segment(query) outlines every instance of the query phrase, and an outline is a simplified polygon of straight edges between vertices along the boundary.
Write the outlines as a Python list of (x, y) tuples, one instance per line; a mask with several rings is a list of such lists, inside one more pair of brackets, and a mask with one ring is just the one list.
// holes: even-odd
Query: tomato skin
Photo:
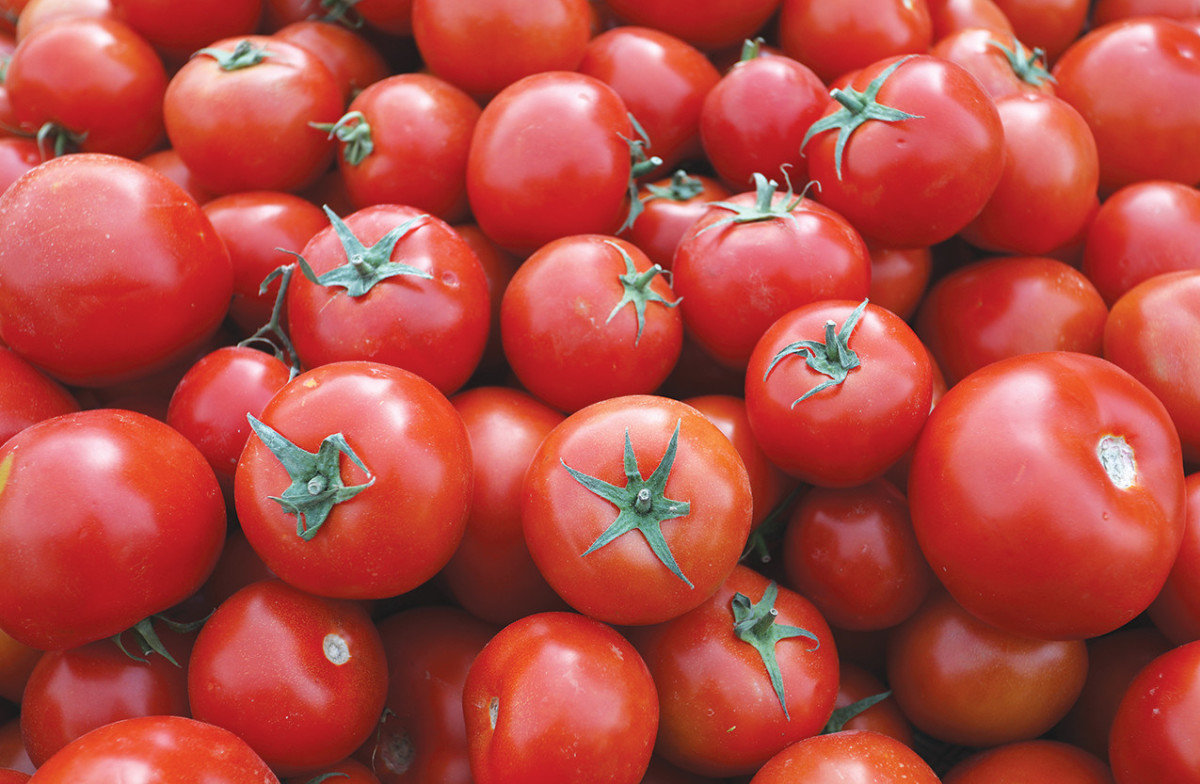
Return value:
[[(99, 409), (58, 416), (24, 429), (0, 448), (4, 492), (0, 494), (0, 588), (10, 600), (0, 604), (0, 627), (19, 641), (42, 650), (69, 648), (113, 635), (184, 600), (199, 588), (216, 563), (226, 531), (224, 503), (212, 469), (191, 443), (163, 423), (133, 412)], [(40, 526), (27, 526), (28, 519), (40, 520)]]
[(847, 0), (834, 4), (813, 0), (783, 0), (779, 19), (781, 44), (785, 53), (808, 66), (826, 83), (842, 75), (888, 57), (927, 51), (932, 43), (932, 21), (925, 0), (890, 0), (886, 2)]
[[(688, 229), (702, 216), (710, 202), (726, 199), (733, 194), (718, 180), (708, 175), (687, 175), (697, 180), (699, 190), (695, 195), (680, 199), (653, 195), (645, 184), (639, 190), (639, 197), (644, 203), (643, 212), (623, 236), (644, 252), (650, 260), (667, 270), (671, 270), (676, 247)], [(669, 188), (672, 181), (671, 176), (648, 183), (659, 188)]]
[(81, 405), (68, 390), (42, 373), (6, 347), (0, 345), (0, 444), (30, 425), (57, 415), (78, 411)]
[(984, 28), (1000, 34), (1012, 34), (1012, 26), (1005, 14), (993, 0), (927, 0), (932, 23), (933, 39), (936, 43), (958, 31), (973, 28)]
[(656, 752), (678, 767), (712, 777), (750, 774), (786, 745), (820, 732), (832, 711), (838, 688), (837, 652), (829, 628), (818, 610), (801, 595), (782, 587), (777, 590), (775, 624), (803, 628), (817, 638), (796, 637), (779, 641), (775, 647), (788, 715), (772, 687), (765, 665), (756, 648), (736, 637), (731, 602), (737, 592), (757, 603), (768, 586), (768, 578), (739, 564), (715, 593), (692, 611), (663, 623), (631, 632), (654, 678), (659, 694), (661, 716)]
[(607, 4), (616, 16), (627, 24), (648, 27), (668, 32), (706, 51), (718, 50), (724, 47), (739, 45), (746, 39), (754, 37), (780, 5), (780, 0), (748, 0), (734, 4), (725, 3), (720, 0), (703, 0), (696, 2), (681, 0), (611, 0)]
[[(548, 583), (576, 610), (611, 624), (639, 625), (662, 622), (699, 605), (720, 586), (737, 562), (748, 535), (752, 513), (749, 481), (740, 457), (730, 440), (700, 412), (674, 399), (643, 395), (632, 395), (600, 401), (569, 416), (546, 436), (535, 453), (523, 481), (522, 524), (530, 553)], [(690, 504), (685, 515), (661, 522), (662, 535), (685, 580), (678, 577), (655, 555), (642, 534), (631, 530), (585, 556), (581, 556), (618, 517), (617, 506), (585, 488), (563, 465), (618, 486), (625, 486), (623, 439), (627, 431), (641, 477), (648, 478), (663, 460), (677, 422), (680, 428), (676, 455), (663, 493), (666, 498)]]
[[(339, 432), (376, 480), (368, 489), (334, 506), (322, 528), (308, 541), (297, 536), (297, 518), (271, 499), (287, 489), (292, 481), (281, 462), (256, 435), (251, 437), (241, 455), (234, 479), (235, 502), (244, 533), (267, 566), (287, 582), (316, 594), (346, 598), (385, 598), (409, 591), (432, 577), (448, 560), (462, 537), (471, 501), (472, 460), (468, 433), (449, 401), (428, 382), (405, 370), (368, 361), (325, 364), (298, 376), (277, 393), (263, 410), (261, 420), (303, 450), (316, 453), (324, 439)], [(346, 486), (369, 482), (367, 475), (347, 458), (341, 460), (341, 473)]]
[(648, 766), (659, 718), (657, 691), (645, 663), (634, 647), (609, 626), (579, 614), (551, 612), (527, 616), (505, 627), (487, 643), (471, 665), (462, 691), (471, 773), (477, 784), (546, 784), (585, 779), (625, 784), (637, 784)]
[(204, 0), (169, 9), (154, 0), (110, 0), (114, 17), (127, 24), (174, 62), (183, 62), (198, 49), (223, 38), (255, 33), (260, 19), (263, 4), (254, 0)]
[(1200, 473), (1192, 473), (1186, 479), (1187, 505), (1187, 522), (1182, 547), (1163, 588), (1149, 609), (1150, 618), (1159, 629), (1176, 644), (1183, 644), (1200, 639)]
[(304, 19), (290, 23), (273, 32), (272, 36), (293, 43), (309, 50), (325, 64), (343, 89), (343, 102), (347, 103), (368, 86), (390, 75), (392, 70), (381, 53), (372, 42), (358, 32), (340, 24), (332, 24), (312, 19)]
[(1043, 782), (1061, 784), (1112, 784), (1112, 775), (1106, 765), (1091, 753), (1064, 743), (1046, 740), (1033, 740), (1008, 744), (977, 753), (957, 764), (942, 777), (943, 784), (999, 784), (1004, 781)]
[(93, 730), (70, 744), (39, 768), (30, 780), (38, 784), (101, 784), (130, 777), (149, 784), (276, 784), (280, 781), (264, 761), (238, 735), (213, 725), (180, 716), (151, 716), (123, 720)]
[(12, 350), (57, 379), (73, 386), (103, 386), (143, 377), (187, 355), (216, 330), (228, 307), (233, 277), (225, 248), (198, 206), (181, 188), (147, 167), (127, 159), (95, 153), (81, 153), (51, 160), (34, 168), (2, 194), (0, 208), (0, 337)]
[(1089, 5), (1088, 0), (993, 0), (1009, 21), (1017, 37), (1029, 46), (1043, 48), (1051, 61), (1057, 60), (1064, 51), (1078, 38), (1086, 23)]
[(893, 249), (868, 245), (871, 262), (870, 286), (868, 296), (872, 302), (894, 313), (907, 321), (911, 320), (924, 296), (933, 273), (933, 258), (930, 248)]
[[(914, 732), (911, 724), (899, 708), (893, 696), (889, 696), (850, 718), (844, 725), (844, 730), (871, 730), (891, 737), (910, 747), (914, 745)], [(850, 661), (840, 652), (838, 694), (834, 704), (834, 710), (849, 706), (862, 700), (880, 695), (889, 690), (883, 682), (863, 666)]]
[(1091, 19), (1093, 28), (1132, 17), (1158, 15), (1183, 20), (1200, 16), (1200, 6), (1193, 0), (1098, 0), (1092, 4)]
[(907, 746), (888, 736), (868, 730), (851, 730), (825, 735), (817, 735), (787, 747), (766, 763), (751, 779), (751, 784), (789, 784), (796, 781), (815, 782), (840, 782), (845, 781), (878, 784), (938, 784), (938, 777), (925, 761)]
[(588, 233), (614, 234), (628, 210), (627, 195), (631, 166), (630, 151), (625, 139), (635, 139), (624, 103), (614, 89), (592, 76), (551, 70), (515, 81), (487, 103), (476, 125), (468, 158), (466, 181), (469, 203), (479, 227), (499, 245), (524, 257), (555, 238)]
[(1200, 641), (1179, 646), (1151, 661), (1134, 678), (1120, 704), (1113, 722), (1109, 744), (1109, 755), (1116, 784), (1140, 784), (1144, 782), (1189, 781), (1200, 777), (1200, 767), (1190, 735), (1200, 716)]
[[(1183, 465), (1178, 439), (1165, 408), (1149, 390), (1124, 371), (1103, 359), (1070, 352), (1044, 352), (1003, 359), (971, 374), (950, 389), (933, 410), (915, 446), (907, 491), (917, 540), (937, 577), (966, 609), (987, 622), (1008, 631), (1046, 639), (1081, 639), (1112, 631), (1144, 611), (1159, 591), (1179, 550), (1185, 522)], [(1136, 464), (1136, 483), (1121, 467), (1129, 449)], [(1044, 600), (1049, 590), (1058, 598), (1051, 604)]]
[(189, 665), (188, 694), (194, 717), (238, 733), (276, 772), (291, 775), (338, 762), (352, 753), (369, 736), (383, 710), (387, 684), (387, 664), (381, 638), (366, 611), (359, 603), (313, 596), (278, 580), (262, 580), (243, 588), (220, 605), (197, 635)]
[[(1025, 58), (1032, 57), (1032, 52), (1010, 32), (1004, 33), (988, 28), (975, 26), (961, 29), (940, 38), (930, 50), (930, 54), (952, 61), (964, 67), (981, 82), (988, 94), (997, 100), (1015, 94), (1054, 94), (1054, 82), (1045, 76), (1033, 76), (1033, 81), (1023, 79), (999, 45), (1018, 55), (1018, 47), (1024, 50)], [(1036, 62), (1043, 66), (1048, 65), (1039, 58)]]

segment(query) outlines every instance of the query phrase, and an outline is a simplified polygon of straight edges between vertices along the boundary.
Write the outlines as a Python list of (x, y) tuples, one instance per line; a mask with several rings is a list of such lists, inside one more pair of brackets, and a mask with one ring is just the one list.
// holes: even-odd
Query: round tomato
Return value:
[(779, 20), (780, 40), (784, 53), (811, 68), (824, 83), (891, 56), (926, 52), (932, 43), (932, 20), (925, 0), (845, 0), (835, 3), (818, 0), (783, 0)]
[(1054, 94), (1054, 82), (1047, 68), (1044, 52), (1037, 50), (1031, 51), (1010, 32), (1002, 33), (992, 29), (977, 26), (960, 29), (943, 37), (930, 49), (930, 53), (961, 65), (980, 81), (989, 95), (996, 99), (1016, 94)]
[(358, 30), (342, 24), (331, 24), (318, 19), (307, 18), (295, 21), (273, 32), (271, 36), (293, 43), (311, 51), (326, 65), (342, 88), (345, 104), (368, 86), (392, 74), (391, 67), (375, 44)]
[(1109, 756), (1116, 784), (1150, 784), (1154, 782), (1180, 782), (1200, 779), (1200, 762), (1190, 733), (1200, 720), (1200, 640), (1177, 647), (1153, 660), (1140, 671), (1130, 684), (1116, 712), (1109, 739)]
[(993, 0), (926, 0), (930, 13), (933, 31), (933, 39), (935, 43), (959, 30), (975, 28), (984, 28), (1000, 34), (1012, 34), (1012, 26), (1006, 15)]
[(746, 0), (736, 3), (729, 3), (722, 0), (616, 0), (610, 0), (607, 4), (615, 15), (627, 24), (648, 27), (668, 32), (704, 50), (714, 50), (741, 44), (744, 40), (753, 38), (779, 7), (780, 0)]
[(1200, 473), (1192, 473), (1186, 479), (1187, 503), (1187, 521), (1183, 544), (1165, 584), (1149, 610), (1150, 617), (1158, 628), (1175, 643), (1182, 644), (1200, 639)]
[(222, 38), (255, 33), (263, 10), (261, 0), (202, 0), (169, 7), (153, 0), (110, 0), (114, 16), (129, 25), (174, 62), (183, 62), (198, 49)]
[(791, 784), (798, 781), (813, 782), (869, 781), (873, 784), (938, 784), (938, 777), (925, 761), (913, 750), (894, 738), (869, 730), (850, 730), (808, 738), (785, 748), (768, 761), (751, 779), (751, 784)]
[(57, 415), (78, 411), (81, 405), (69, 391), (40, 372), (26, 361), (0, 344), (0, 444), (30, 425)]
[(1057, 59), (1063, 52), (1080, 34), (1086, 24), (1089, 6), (1088, 0), (993, 0), (1009, 21), (1018, 38), (1029, 45), (1043, 49), (1051, 61)]
[(709, 203), (725, 199), (732, 194), (720, 181), (710, 176), (689, 174), (680, 168), (669, 177), (646, 183), (639, 187), (638, 197), (643, 206), (641, 214), (623, 236), (644, 252), (651, 261), (666, 270), (671, 269), (676, 248), (686, 231), (703, 215)]
[(942, 778), (943, 784), (999, 784), (1006, 781), (1018, 781), (1030, 784), (1111, 784), (1112, 778), (1108, 767), (1093, 754), (1065, 743), (1047, 740), (1031, 740), (1007, 744), (978, 753), (957, 764)]

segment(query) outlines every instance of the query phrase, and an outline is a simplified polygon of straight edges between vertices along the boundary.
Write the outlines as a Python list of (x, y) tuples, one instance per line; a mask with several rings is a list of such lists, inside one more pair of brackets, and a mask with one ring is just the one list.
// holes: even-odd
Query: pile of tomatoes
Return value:
[(198, 0), (1, 0), (6, 65), (0, 106), (0, 783), (351, 781), (372, 784), (911, 782), (1200, 783), (1200, 3), (1192, 0)]

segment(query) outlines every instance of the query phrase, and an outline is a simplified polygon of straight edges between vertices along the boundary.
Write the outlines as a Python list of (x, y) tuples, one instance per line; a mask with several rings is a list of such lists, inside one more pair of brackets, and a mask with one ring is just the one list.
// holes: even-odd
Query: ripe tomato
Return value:
[(1155, 625), (1176, 644), (1183, 644), (1200, 639), (1200, 473), (1192, 473), (1186, 479), (1187, 505), (1187, 521), (1182, 547), (1163, 588), (1149, 609), (1149, 614)]
[(643, 205), (643, 210), (634, 223), (623, 236), (644, 252), (651, 261), (666, 270), (671, 270), (676, 248), (689, 227), (700, 218), (710, 202), (726, 199), (732, 193), (718, 180), (708, 175), (692, 175), (680, 169), (668, 177), (646, 183), (639, 187), (638, 197)]
[(523, 488), (522, 525), (533, 560), (552, 587), (575, 609), (612, 624), (649, 624), (667, 620), (703, 603), (721, 584), (736, 564), (748, 535), (751, 518), (750, 485), (741, 458), (728, 438), (699, 411), (670, 398), (636, 395), (605, 400), (571, 414), (542, 441), (526, 473)]
[(1044, 352), (1008, 358), (984, 367), (953, 386), (933, 410), (916, 444), (909, 473), (908, 496), (917, 539), (935, 574), (963, 606), (984, 621), (1011, 632), (1048, 639), (1088, 638), (1117, 629), (1146, 609), (1160, 589), (1179, 550), (1185, 524), (1183, 463), (1177, 434), (1165, 408), (1146, 387), (1117, 366), (1099, 358), (1071, 352)]
[(779, 7), (781, 0), (745, 0), (736, 4), (718, 0), (610, 0), (607, 4), (615, 15), (627, 24), (653, 28), (672, 34), (704, 50), (717, 50), (728, 46), (739, 45), (746, 39), (752, 39)]
[(173, 62), (182, 63), (198, 49), (223, 38), (255, 33), (263, 10), (261, 0), (202, 0), (178, 6), (168, 7), (154, 0), (110, 0), (114, 17), (129, 25)]
[[(843, 730), (869, 730), (892, 737), (909, 747), (914, 746), (914, 734), (912, 726), (882, 681), (863, 666), (854, 663), (840, 655), (838, 695), (834, 704), (834, 713), (826, 727), (826, 732)], [(842, 709), (855, 710), (865, 700), (873, 700), (872, 704), (864, 710), (856, 712), (840, 726), (832, 727), (835, 718)]]
[(993, 0), (1009, 21), (1018, 38), (1029, 45), (1043, 49), (1051, 61), (1057, 60), (1066, 48), (1078, 38), (1086, 23), (1089, 5), (1088, 0)]
[(927, 247), (906, 249), (885, 248), (868, 245), (871, 262), (870, 286), (868, 296), (871, 302), (894, 313), (907, 321), (911, 320), (924, 296), (933, 272), (933, 258), (931, 250)]
[(26, 361), (0, 344), (0, 444), (30, 425), (57, 415), (78, 411), (81, 405), (69, 391), (40, 372)]
[(293, 22), (273, 32), (272, 36), (300, 46), (315, 54), (327, 67), (343, 90), (343, 104), (347, 103), (368, 86), (392, 74), (391, 67), (374, 43), (358, 31), (341, 24), (332, 24), (316, 19), (309, 18)]
[(387, 664), (381, 638), (366, 611), (359, 603), (313, 596), (278, 580), (262, 580), (241, 589), (218, 607), (197, 635), (188, 667), (188, 694), (194, 718), (236, 732), (276, 771), (288, 776), (338, 762), (364, 743), (383, 711), (387, 684)]
[(15, 352), (58, 379), (72, 385), (103, 386), (149, 375), (199, 347), (217, 328), (226, 311), (232, 288), (232, 272), (227, 251), (195, 201), (169, 179), (134, 161), (109, 155), (82, 153), (48, 161), (27, 173), (0, 196), (0, 338)]
[(1117, 710), (1110, 735), (1109, 755), (1116, 784), (1138, 784), (1154, 782), (1194, 781), (1200, 778), (1200, 765), (1190, 733), (1200, 719), (1200, 640), (1180, 646), (1158, 657), (1145, 666), (1132, 681)]
[(627, 640), (604, 623), (573, 613), (552, 612), (529, 615), (505, 627), (487, 643), (471, 665), (462, 692), (471, 774), (476, 784), (559, 784), (565, 781), (587, 779), (623, 784), (637, 784), (647, 769), (658, 725), (659, 709), (655, 685), (641, 656)]
[(811, 737), (787, 747), (766, 763), (751, 779), (751, 784), (790, 784), (797, 781), (814, 782), (868, 781), (880, 784), (938, 784), (938, 777), (925, 761), (914, 751), (894, 738), (868, 730), (853, 730)]
[(1034, 784), (1041, 782), (1048, 784), (1111, 784), (1113, 780), (1108, 767), (1093, 754), (1068, 744), (1049, 740), (1031, 740), (1007, 744), (974, 754), (956, 765), (942, 777), (943, 784), (998, 784), (1005, 781), (1018, 781)]
[(843, 0), (834, 4), (817, 0), (783, 0), (779, 20), (779, 37), (784, 53), (812, 69), (822, 81), (827, 82), (888, 57), (925, 52), (932, 44), (932, 22), (926, 0)]
[(449, 559), (461, 538), (471, 501), (472, 462), (469, 439), (461, 418), (434, 386), (408, 371), (369, 361), (324, 364), (293, 379), (269, 401), (239, 461), (234, 480), (235, 501), (242, 530), (268, 567), (287, 582), (319, 595), (353, 598), (385, 598), (409, 591), (432, 577)]
[(0, 449), (0, 593), (9, 598), (0, 603), (0, 627), (20, 642), (44, 650), (68, 648), (111, 636), (188, 598), (199, 588), (213, 568), (226, 533), (225, 508), (214, 474), (201, 454), (187, 439), (161, 422), (133, 412), (101, 409), (61, 415), (23, 429)]
[(1054, 82), (1047, 68), (1044, 53), (1040, 50), (1031, 51), (1010, 32), (1002, 33), (992, 29), (977, 26), (960, 29), (941, 38), (930, 50), (930, 54), (952, 61), (962, 66), (978, 79), (992, 98), (997, 99), (1016, 94), (1054, 94)]

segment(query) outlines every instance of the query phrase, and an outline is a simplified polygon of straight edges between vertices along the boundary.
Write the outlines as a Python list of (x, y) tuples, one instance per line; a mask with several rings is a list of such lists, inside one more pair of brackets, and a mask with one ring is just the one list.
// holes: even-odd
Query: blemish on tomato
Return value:
[(343, 637), (335, 633), (328, 633), (323, 640), (323, 651), (326, 658), (335, 665), (340, 666), (346, 663), (350, 660), (351, 656), (348, 644)]
[(1127, 442), (1123, 436), (1108, 434), (1100, 439), (1097, 446), (1097, 455), (1104, 470), (1115, 487), (1123, 490), (1132, 487), (1137, 481), (1137, 467), (1133, 449)]
[(2, 493), (8, 480), (14, 460), (14, 454), (10, 452), (0, 463), (0, 493)]

